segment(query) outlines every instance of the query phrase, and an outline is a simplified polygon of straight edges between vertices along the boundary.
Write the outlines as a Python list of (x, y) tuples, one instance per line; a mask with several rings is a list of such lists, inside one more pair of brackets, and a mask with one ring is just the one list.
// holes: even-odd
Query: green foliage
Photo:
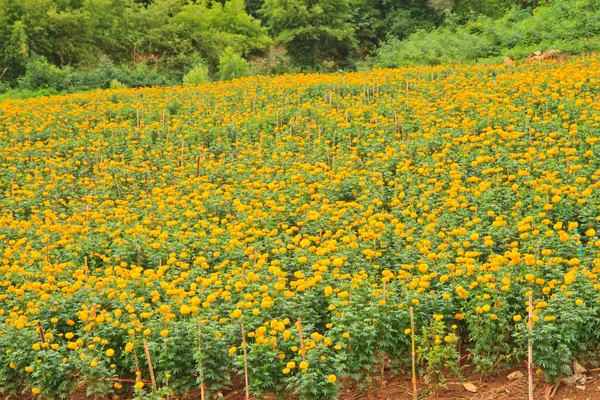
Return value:
[(53, 93), (110, 87), (113, 79), (130, 87), (152, 86), (181, 83), (188, 72), (186, 83), (208, 81), (208, 75), (195, 68), (201, 63), (214, 73), (220, 69), (220, 59), (228, 47), (249, 62), (249, 72), (236, 60), (240, 69), (226, 77), (305, 71), (333, 71), (367, 66), (388, 67), (476, 60), (496, 63), (506, 56), (516, 59), (523, 58), (536, 50), (558, 49), (567, 53), (600, 51), (600, 13), (595, 0), (533, 0), (521, 2), (512, 9), (503, 0), (404, 0), (400, 2), (381, 0), (197, 0), (0, 0), (0, 73), (6, 69), (0, 91), (17, 97), (49, 91)]
[(183, 83), (192, 85), (209, 82), (210, 80), (208, 68), (204, 63), (199, 63), (185, 75), (183, 79)]
[(429, 3), (419, 0), (411, 0), (399, 2), (390, 2), (383, 0), (356, 0), (351, 8), (353, 26), (362, 52), (374, 50), (381, 42), (387, 38), (403, 39), (418, 29), (432, 30), (441, 19), (429, 5)]
[(122, 89), (127, 88), (127, 86), (119, 81), (115, 79), (113, 79), (110, 83), (110, 89)]
[(394, 38), (390, 39), (377, 51), (372, 64), (379, 67), (390, 67), (447, 63), (455, 61), (497, 61), (503, 57), (508, 56), (514, 59), (522, 59), (538, 49), (542, 51), (556, 49), (569, 53), (600, 51), (600, 42), (596, 39), (600, 34), (600, 10), (597, 6), (597, 2), (592, 0), (557, 0), (550, 5), (538, 8), (533, 14), (526, 10), (513, 9), (500, 19), (494, 20), (488, 17), (480, 17), (464, 25), (450, 24), (429, 32), (419, 31), (403, 41)]
[[(231, 0), (220, 2), (173, 0), (155, 0), (151, 2), (137, 2), (133, 0), (99, 0), (77, 1), (55, 0), (0, 0), (0, 69), (8, 68), (4, 78), (13, 87), (18, 85), (26, 89), (50, 87), (61, 92), (70, 86), (79, 89), (108, 87), (114, 79), (133, 87), (142, 86), (163, 85), (174, 81), (181, 82), (183, 75), (204, 59), (212, 69), (216, 69), (220, 55), (228, 46), (244, 56), (261, 56), (272, 42), (260, 21), (246, 13), (243, 0)], [(32, 65), (30, 61), (33, 54), (46, 61)], [(67, 75), (72, 81), (65, 80)]]
[(235, 52), (232, 47), (227, 47), (221, 56), (219, 60), (218, 72), (221, 80), (226, 80), (248, 76), (249, 74), (249, 66), (246, 60), (244, 60), (240, 54)]
[(144, 19), (149, 29), (149, 34), (141, 37), (141, 51), (148, 56), (156, 57), (160, 64), (170, 69), (182, 71), (190, 69), (202, 60), (206, 60), (211, 68), (216, 67), (221, 53), (229, 46), (243, 55), (259, 54), (267, 49), (270, 41), (265, 28), (261, 26), (260, 22), (247, 14), (242, 0), (230, 0), (222, 4), (214, 1), (209, 8), (206, 2), (188, 3), (178, 0), (156, 0), (144, 13)]
[(44, 57), (34, 56), (27, 62), (25, 75), (19, 79), (19, 83), (22, 88), (31, 90), (40, 88), (45, 89), (53, 89), (57, 91), (67, 90), (70, 86), (71, 71), (68, 68), (62, 69), (48, 62)]
[(332, 62), (342, 67), (348, 66), (355, 55), (357, 48), (357, 41), (355, 37), (355, 30), (352, 24), (351, 4), (349, 0), (319, 0), (315, 1), (299, 0), (266, 0), (261, 10), (265, 23), (273, 34), (277, 42), (283, 45), (294, 62), (305, 68), (323, 68), (326, 61)]
[(460, 356), (455, 344), (459, 337), (449, 329), (441, 319), (434, 319), (429, 327), (424, 326), (420, 335), (416, 339), (418, 343), (418, 347), (417, 352), (419, 361), (424, 362), (426, 375), (429, 380), (433, 379), (439, 382), (443, 382), (448, 374), (456, 376), (460, 375), (457, 362)]

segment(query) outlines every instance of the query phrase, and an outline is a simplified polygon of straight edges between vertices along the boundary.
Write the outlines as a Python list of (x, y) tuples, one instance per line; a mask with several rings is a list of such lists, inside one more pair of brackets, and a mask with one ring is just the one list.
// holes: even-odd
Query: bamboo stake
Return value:
[(149, 350), (146, 339), (144, 337), (143, 342), (143, 343), (148, 363), (149, 370), (151, 378), (152, 384), (153, 392), (156, 396), (157, 390), (156, 382), (154, 374), (153, 367)]
[(414, 314), (413, 307), (410, 307), (410, 312), (411, 334), (411, 351), (412, 373), (412, 377), (413, 399), (418, 400), (417, 391), (416, 368), (415, 340), (414, 319)]
[(249, 394), (249, 384), (248, 371), (247, 352), (246, 345), (245, 332), (244, 325), (242, 322), (241, 326), (242, 336), (242, 344), (244, 360), (244, 364), (245, 386), (245, 400), (249, 400), (250, 399)]
[(44, 330), (42, 326), (40, 321), (38, 319), (37, 323), (38, 329), (38, 333), (40, 337), (42, 344), (46, 342), (45, 337)]
[[(199, 365), (200, 379), (201, 387), (200, 385), (201, 393), (201, 400), (205, 400), (205, 393), (204, 380), (203, 365), (202, 361), (200, 361)], [(199, 353), (199, 358), (201, 359), (202, 357), (202, 340), (201, 336), (202, 332), (202, 327), (201, 318), (198, 318), (198, 331)]]
[[(136, 384), (138, 380), (139, 381), (142, 381), (141, 375), (141, 371), (139, 365), (139, 361), (135, 347), (134, 345), (133, 350), (134, 357), (136, 368)], [(134, 333), (131, 335), (132, 339), (132, 343), (135, 343), (135, 335)]]
[(531, 336), (533, 329), (533, 323), (532, 319), (533, 313), (533, 307), (532, 296), (529, 296), (529, 303), (528, 312), (529, 316), (528, 321), (528, 328), (530, 336), (528, 347), (528, 384), (529, 400), (534, 400), (533, 393), (533, 384), (532, 365), (533, 365), (532, 358), (532, 345)]
[(185, 147), (184, 137), (182, 137), (181, 140), (180, 158), (179, 161), (178, 166), (180, 166), (180, 168), (183, 164), (183, 160)]
[[(384, 386), (384, 379), (385, 359), (385, 354), (382, 355), (381, 372), (380, 370), (381, 378), (381, 386)], [(385, 279), (383, 282), (383, 304), (384, 308), (386, 304), (386, 285), (387, 281)]]
[(301, 318), (298, 318), (297, 322), (297, 326), (299, 333), (300, 346), (301, 350), (302, 361), (305, 361), (305, 350), (303, 338), (302, 327)]

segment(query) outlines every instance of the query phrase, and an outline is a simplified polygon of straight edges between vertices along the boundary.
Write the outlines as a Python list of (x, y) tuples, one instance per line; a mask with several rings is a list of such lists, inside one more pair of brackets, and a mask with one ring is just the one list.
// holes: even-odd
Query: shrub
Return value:
[(72, 70), (67, 67), (62, 69), (52, 64), (45, 58), (41, 56), (33, 55), (26, 64), (26, 72), (24, 76), (19, 79), (19, 84), (21, 88), (32, 90), (46, 88), (61, 91), (68, 89), (72, 86), (71, 77)]
[(184, 84), (196, 85), (197, 84), (209, 82), (210, 80), (208, 68), (204, 63), (198, 63), (184, 76), (183, 81)]
[(247, 62), (240, 54), (235, 52), (232, 47), (227, 47), (220, 57), (218, 68), (220, 80), (226, 80), (248, 76), (249, 74), (249, 66)]
[(110, 88), (113, 89), (122, 89), (127, 88), (127, 86), (119, 81), (115, 79), (113, 79), (110, 84)]

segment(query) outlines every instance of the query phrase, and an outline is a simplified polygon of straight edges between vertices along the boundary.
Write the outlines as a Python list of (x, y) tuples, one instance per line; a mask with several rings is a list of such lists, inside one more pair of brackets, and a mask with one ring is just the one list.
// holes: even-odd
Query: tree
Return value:
[(232, 47), (227, 47), (220, 57), (219, 62), (219, 76), (221, 80), (225, 80), (248, 76), (249, 74), (249, 67), (247, 61), (243, 59), (239, 53), (236, 53)]
[(404, 39), (418, 29), (433, 29), (441, 19), (428, 2), (435, 1), (453, 1), (450, 0), (354, 0), (355, 4), (352, 8), (352, 21), (356, 31), (356, 36), (361, 48), (361, 52), (366, 53), (372, 51), (377, 47), (387, 38)]
[(350, 65), (358, 47), (354, 29), (351, 21), (350, 0), (265, 0), (260, 12), (264, 16), (264, 21), (274, 36), (277, 42), (284, 45), (292, 60), (303, 68), (316, 69), (321, 69), (326, 61), (331, 61), (341, 67), (346, 67)]

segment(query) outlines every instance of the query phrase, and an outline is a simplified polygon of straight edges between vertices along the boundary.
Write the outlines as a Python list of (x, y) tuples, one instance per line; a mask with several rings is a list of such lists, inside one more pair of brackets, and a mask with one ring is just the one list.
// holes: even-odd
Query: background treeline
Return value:
[(13, 96), (114, 87), (131, 87), (203, 82), (216, 79), (227, 79), (246, 75), (306, 71), (329, 71), (475, 60), (493, 60), (504, 56), (523, 57), (535, 50), (557, 49), (572, 53), (600, 50), (600, 0), (246, 0), (93, 0), (0, 0), (0, 95), (10, 90)]

